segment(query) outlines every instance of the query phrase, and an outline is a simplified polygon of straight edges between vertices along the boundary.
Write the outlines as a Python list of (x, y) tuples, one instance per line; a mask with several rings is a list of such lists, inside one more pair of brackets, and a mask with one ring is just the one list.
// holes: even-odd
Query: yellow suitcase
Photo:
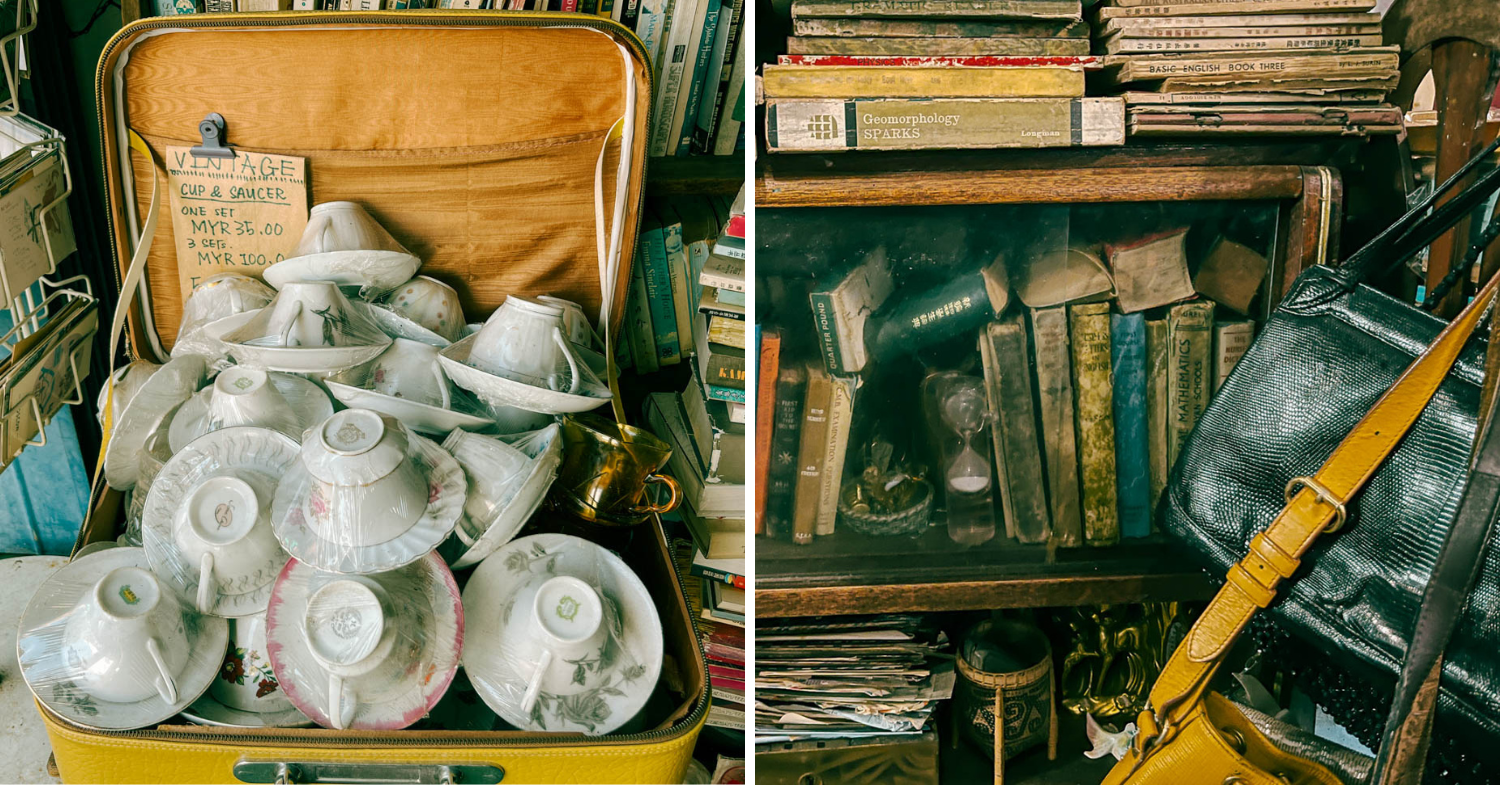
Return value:
[[(613, 325), (623, 309), (641, 204), (652, 89), (650, 68), (641, 44), (627, 29), (602, 17), (559, 13), (404, 11), (195, 15), (141, 20), (124, 28), (103, 51), (96, 80), (111, 230), (121, 286), (138, 247), (143, 280), (125, 331), (131, 356), (162, 361), (177, 333), (183, 304), (161, 161), (165, 147), (200, 144), (200, 125), (211, 112), (223, 116), (231, 148), (306, 157), (312, 203), (346, 199), (361, 202), (424, 262), (422, 271), (455, 285), (471, 318), (489, 314), (507, 294), (559, 294), (599, 314), (604, 292), (613, 289)], [(426, 730), (375, 732), (313, 729), (247, 730), (172, 724), (132, 732), (102, 732), (76, 726), (42, 708), (58, 770), (66, 782), (334, 782), (679, 783), (708, 709), (708, 677), (692, 619), (658, 523), (651, 522), (610, 543), (639, 573), (656, 599), (666, 633), (666, 659), (652, 728), (602, 738), (522, 732)], [(78, 545), (115, 538), (123, 520), (121, 496), (100, 481)], [(154, 236), (141, 241), (143, 227), (153, 226)]]

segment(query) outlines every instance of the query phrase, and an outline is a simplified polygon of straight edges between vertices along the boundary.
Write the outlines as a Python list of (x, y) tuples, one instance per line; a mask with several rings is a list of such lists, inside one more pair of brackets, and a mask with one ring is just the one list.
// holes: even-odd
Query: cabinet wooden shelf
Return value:
[(696, 155), (681, 157), (661, 157), (648, 159), (646, 189), (652, 196), (677, 195), (720, 194), (734, 196), (745, 182), (745, 162), (742, 155), (719, 156)]

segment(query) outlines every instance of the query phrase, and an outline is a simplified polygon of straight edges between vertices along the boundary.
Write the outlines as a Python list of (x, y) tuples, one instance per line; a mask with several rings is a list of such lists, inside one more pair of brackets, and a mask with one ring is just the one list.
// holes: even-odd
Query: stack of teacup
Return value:
[[(192, 292), (169, 362), (135, 362), (114, 375), (98, 406), (109, 437), (103, 462), (107, 483), (129, 495), (122, 546), (83, 553), (39, 589), (24, 617), (20, 638), (22, 673), (43, 704), (72, 723), (102, 729), (145, 728), (180, 714), (193, 722), (244, 727), (406, 728), (428, 714), (446, 691), (463, 656), (490, 707), (520, 729), (556, 729), (586, 704), (585, 733), (611, 732), (636, 714), (656, 682), (662, 647), (659, 619), (639, 579), (612, 554), (581, 539), (548, 534), (514, 539), (545, 498), (563, 458), (557, 415), (592, 410), (610, 398), (582, 308), (563, 299), (509, 297), (481, 327), (467, 327), (456, 290), (416, 273), (420, 262), (357, 204), (336, 201), (316, 206), (293, 256), (265, 270), (263, 281), (231, 273), (211, 278)], [(506, 609), (498, 627), (464, 640), (465, 603)], [(461, 598), (452, 570), (475, 566), (508, 579), (481, 581)], [(587, 679), (572, 679), (578, 658), (590, 661)]]

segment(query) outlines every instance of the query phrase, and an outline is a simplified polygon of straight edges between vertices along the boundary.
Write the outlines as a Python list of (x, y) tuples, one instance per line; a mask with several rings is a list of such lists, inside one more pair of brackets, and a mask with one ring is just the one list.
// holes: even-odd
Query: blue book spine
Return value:
[(643, 233), (641, 241), (646, 244), (646, 267), (644, 271), (647, 302), (653, 326), (659, 364), (663, 366), (674, 364), (681, 361), (681, 352), (671, 278), (669, 256), (674, 247), (681, 252), (681, 224), (673, 224), (658, 229), (654, 227), (650, 233)]
[[(684, 115), (684, 119), (677, 145), (674, 149), (675, 155), (684, 156), (691, 154), (693, 132), (699, 111), (699, 105), (706, 92), (709, 68), (714, 52), (715, 39), (722, 8), (719, 0), (705, 0), (710, 3), (707, 10), (698, 45), (694, 51), (696, 55)], [(717, 90), (717, 81), (712, 88)]]
[(1116, 442), (1116, 469), (1120, 533), (1122, 538), (1142, 538), (1151, 534), (1151, 519), (1146, 390), (1145, 318), (1143, 313), (1111, 316), (1111, 356), (1113, 375), (1113, 412)]

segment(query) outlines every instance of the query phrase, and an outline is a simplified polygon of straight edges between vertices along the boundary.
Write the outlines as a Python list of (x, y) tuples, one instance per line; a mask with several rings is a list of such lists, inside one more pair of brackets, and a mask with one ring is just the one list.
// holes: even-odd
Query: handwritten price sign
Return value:
[(266, 267), (284, 259), (300, 238), (308, 218), (306, 163), (304, 158), (239, 151), (234, 158), (202, 158), (191, 155), (189, 147), (167, 147), (165, 151), (170, 193), (170, 199), (182, 295), (185, 300), (195, 286), (211, 276), (228, 271), (258, 276)]

